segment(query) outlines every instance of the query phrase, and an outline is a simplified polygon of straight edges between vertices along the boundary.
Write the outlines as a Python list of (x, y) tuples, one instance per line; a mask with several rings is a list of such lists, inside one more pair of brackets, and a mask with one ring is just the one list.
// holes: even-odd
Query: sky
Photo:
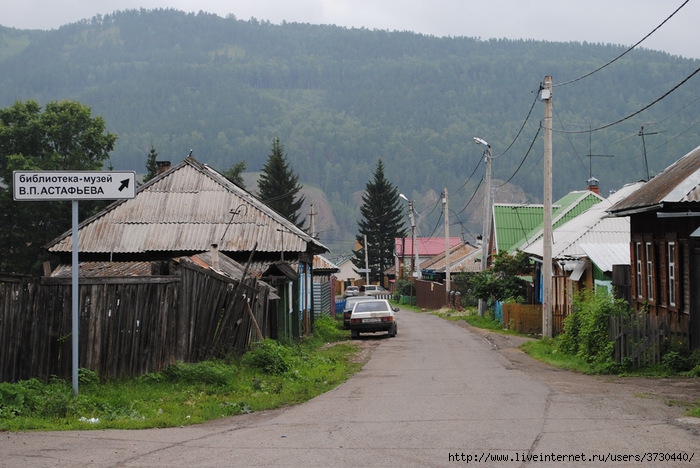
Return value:
[[(654, 29), (687, 0), (561, 0), (550, 2), (538, 0), (50, 0), (0, 1), (0, 25), (22, 29), (56, 29), (63, 25), (120, 10), (139, 9), (171, 8), (188, 12), (206, 11), (224, 17), (231, 15), (243, 20), (254, 18), (278, 24), (284, 21), (386, 30), (412, 31), (435, 36), (463, 36), (481, 38), (531, 39), (564, 42), (572, 41), (632, 46)], [(700, 13), (700, 0), (690, 0), (679, 12), (639, 46), (689, 58), (700, 58), (700, 28), (696, 26)]]

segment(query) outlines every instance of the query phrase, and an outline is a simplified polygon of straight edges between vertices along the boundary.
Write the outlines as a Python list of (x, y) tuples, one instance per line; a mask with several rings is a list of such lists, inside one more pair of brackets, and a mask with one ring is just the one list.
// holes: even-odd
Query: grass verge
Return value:
[[(542, 338), (528, 341), (518, 348), (533, 358), (561, 369), (592, 375), (609, 373), (611, 367), (600, 364), (590, 363), (581, 357), (563, 352), (558, 348), (554, 339), (548, 338)], [(434, 314), (448, 320), (463, 320), (478, 328), (485, 329), (502, 334), (519, 334), (510, 330), (504, 330), (502, 324), (490, 316), (482, 317), (472, 308), (461, 311), (446, 309), (431, 312)], [(665, 365), (660, 364), (639, 368), (630, 368), (618, 371), (615, 375), (651, 378), (687, 378), (689, 373), (679, 373)], [(694, 417), (700, 417), (700, 401), (698, 401), (687, 409), (686, 415)]]
[(359, 352), (357, 344), (349, 341), (349, 332), (342, 330), (339, 323), (329, 318), (316, 320), (314, 336), (297, 342), (283, 344), (269, 340), (260, 343), (242, 357), (190, 364), (176, 363), (159, 372), (124, 381), (101, 382), (93, 372), (81, 370), (78, 397), (72, 397), (72, 383), (57, 379), (44, 383), (35, 380), (0, 384), (0, 431), (103, 429), (138, 429), (182, 426), (240, 414), (272, 409), (304, 402), (337, 386), (362, 367), (355, 358)]

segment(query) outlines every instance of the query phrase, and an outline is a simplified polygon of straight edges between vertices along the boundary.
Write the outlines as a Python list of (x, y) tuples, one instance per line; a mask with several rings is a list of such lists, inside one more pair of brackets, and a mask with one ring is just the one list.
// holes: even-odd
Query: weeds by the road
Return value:
[[(530, 340), (520, 346), (520, 349), (533, 358), (559, 368), (586, 374), (613, 374), (623, 376), (633, 376), (651, 378), (695, 378), (700, 377), (700, 353), (683, 354), (675, 350), (668, 353), (660, 364), (636, 368), (628, 366), (616, 365), (609, 360), (603, 359), (591, 359), (587, 353), (571, 352), (571, 336), (565, 336), (558, 339), (545, 338)], [(462, 320), (477, 328), (486, 329), (498, 334), (518, 334), (511, 330), (504, 330), (503, 325), (489, 314), (481, 318), (474, 309), (467, 309), (460, 311), (442, 309), (432, 313), (448, 320)], [(700, 417), (700, 400), (687, 410), (689, 416)], [(585, 327), (579, 327), (579, 334), (582, 328), (585, 332)], [(563, 341), (569, 346), (562, 346)]]
[[(276, 408), (306, 401), (337, 386), (362, 366), (352, 358), (359, 352), (356, 344), (348, 341), (349, 333), (340, 329), (339, 323), (325, 316), (316, 320), (314, 335), (300, 342), (280, 343), (270, 340), (259, 343), (242, 357), (190, 364), (176, 363), (159, 372), (124, 381), (100, 382), (98, 375), (81, 368), (79, 396), (73, 397), (71, 383), (56, 379), (46, 384), (35, 379), (12, 384), (0, 383), (0, 431), (11, 430), (136, 429), (188, 425), (228, 416)], [(325, 346), (332, 341), (334, 346)]]

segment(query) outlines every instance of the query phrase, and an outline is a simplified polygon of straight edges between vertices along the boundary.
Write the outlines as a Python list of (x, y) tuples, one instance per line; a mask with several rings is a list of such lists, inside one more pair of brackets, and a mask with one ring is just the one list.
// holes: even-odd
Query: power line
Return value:
[(696, 70), (671, 89), (655, 100), (631, 114), (618, 120), (593, 129), (581, 131), (568, 131), (551, 129), (555, 132), (566, 134), (578, 134), (602, 130), (618, 124), (627, 120), (637, 115), (651, 107), (665, 98), (689, 80), (700, 71), (698, 67)]
[(669, 20), (691, 0), (687, 0), (682, 4), (668, 17), (666, 19), (640, 40), (615, 58), (596, 69), (575, 79), (556, 85), (555, 87), (558, 87), (570, 84), (576, 82), (594, 74), (601, 70), (610, 65), (628, 53), (635, 48), (654, 33)]

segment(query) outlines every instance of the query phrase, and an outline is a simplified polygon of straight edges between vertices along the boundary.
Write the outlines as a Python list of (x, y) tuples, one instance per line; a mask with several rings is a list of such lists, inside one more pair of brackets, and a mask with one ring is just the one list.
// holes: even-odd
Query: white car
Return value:
[(391, 338), (397, 335), (397, 324), (395, 314), (400, 309), (396, 308), (392, 308), (391, 304), (385, 299), (372, 299), (358, 302), (353, 307), (350, 317), (349, 327), (351, 331), (351, 338), (356, 339), (363, 332), (371, 332), (386, 331)]

